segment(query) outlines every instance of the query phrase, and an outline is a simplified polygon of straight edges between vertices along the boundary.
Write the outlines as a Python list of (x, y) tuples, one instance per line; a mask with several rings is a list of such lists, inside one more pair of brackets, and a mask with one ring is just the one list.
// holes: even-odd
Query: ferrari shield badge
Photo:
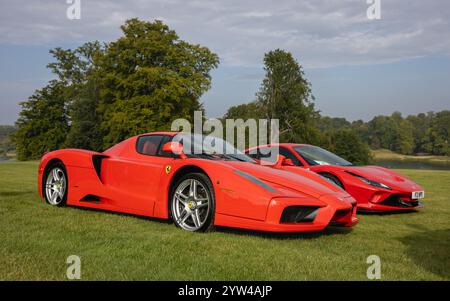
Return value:
[(171, 171), (171, 166), (169, 165), (167, 165), (165, 169), (166, 174), (169, 174)]

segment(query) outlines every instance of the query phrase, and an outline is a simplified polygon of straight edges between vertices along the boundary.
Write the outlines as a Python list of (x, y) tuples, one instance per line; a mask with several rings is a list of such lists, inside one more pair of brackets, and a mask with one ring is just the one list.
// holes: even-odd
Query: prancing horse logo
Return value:
[(169, 174), (171, 170), (171, 166), (169, 165), (167, 165), (165, 169), (166, 174)]

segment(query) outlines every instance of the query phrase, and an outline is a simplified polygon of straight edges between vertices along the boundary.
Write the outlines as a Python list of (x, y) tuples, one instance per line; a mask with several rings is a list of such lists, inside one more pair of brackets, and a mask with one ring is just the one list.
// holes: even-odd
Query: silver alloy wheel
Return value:
[(200, 229), (205, 223), (208, 218), (209, 213), (210, 199), (207, 188), (199, 181), (191, 178), (192, 179), (187, 179), (180, 183), (175, 190), (172, 201), (172, 210), (173, 218), (181, 228), (190, 231), (195, 231)]
[(55, 167), (49, 172), (47, 176), (45, 189), (47, 201), (52, 205), (59, 205), (63, 200), (67, 187), (67, 182), (65, 174), (63, 170), (59, 167)]

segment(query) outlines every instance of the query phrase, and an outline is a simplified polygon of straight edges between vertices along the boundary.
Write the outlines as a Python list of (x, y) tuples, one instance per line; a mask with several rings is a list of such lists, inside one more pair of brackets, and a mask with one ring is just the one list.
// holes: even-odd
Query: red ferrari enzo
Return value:
[[(312, 172), (305, 170), (293, 173), (261, 166), (248, 156), (238, 151), (221, 139), (197, 135), (167, 132), (159, 132), (132, 137), (101, 153), (84, 150), (68, 149), (53, 151), (43, 156), (39, 168), (39, 193), (50, 205), (59, 206), (66, 205), (79, 206), (173, 220), (176, 226), (188, 231), (205, 231), (215, 225), (278, 232), (319, 231), (330, 225), (350, 227), (357, 223), (356, 212), (356, 201), (346, 192)], [(209, 148), (205, 145), (226, 145), (226, 154), (217, 153), (216, 148)]]
[(280, 155), (284, 157), (282, 164), (276, 164), (271, 166), (281, 169), (297, 173), (305, 169), (308, 169), (321, 175), (330, 181), (348, 192), (356, 199), (357, 203), (358, 209), (362, 211), (396, 211), (417, 209), (423, 207), (419, 201), (424, 197), (424, 191), (422, 187), (403, 176), (383, 167), (373, 166), (355, 166), (342, 158), (328, 151), (316, 146), (303, 144), (294, 144), (285, 143), (281, 144), (260, 146), (247, 150), (246, 153), (253, 158), (259, 160), (263, 160), (270, 155), (271, 151), (277, 148)]

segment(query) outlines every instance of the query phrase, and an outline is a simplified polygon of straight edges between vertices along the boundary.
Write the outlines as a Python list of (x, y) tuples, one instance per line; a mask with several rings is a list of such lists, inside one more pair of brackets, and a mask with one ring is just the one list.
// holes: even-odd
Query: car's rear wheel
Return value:
[(48, 204), (55, 206), (61, 206), (65, 205), (67, 200), (68, 186), (68, 179), (66, 169), (63, 163), (57, 162), (52, 164), (47, 168), (45, 173), (43, 177), (43, 190), (45, 199)]
[(209, 230), (213, 227), (215, 207), (215, 197), (213, 188), (210, 180), (205, 174), (199, 173), (189, 173), (180, 178), (175, 184), (171, 194), (171, 212), (173, 220), (176, 226), (189, 231), (205, 231)]

